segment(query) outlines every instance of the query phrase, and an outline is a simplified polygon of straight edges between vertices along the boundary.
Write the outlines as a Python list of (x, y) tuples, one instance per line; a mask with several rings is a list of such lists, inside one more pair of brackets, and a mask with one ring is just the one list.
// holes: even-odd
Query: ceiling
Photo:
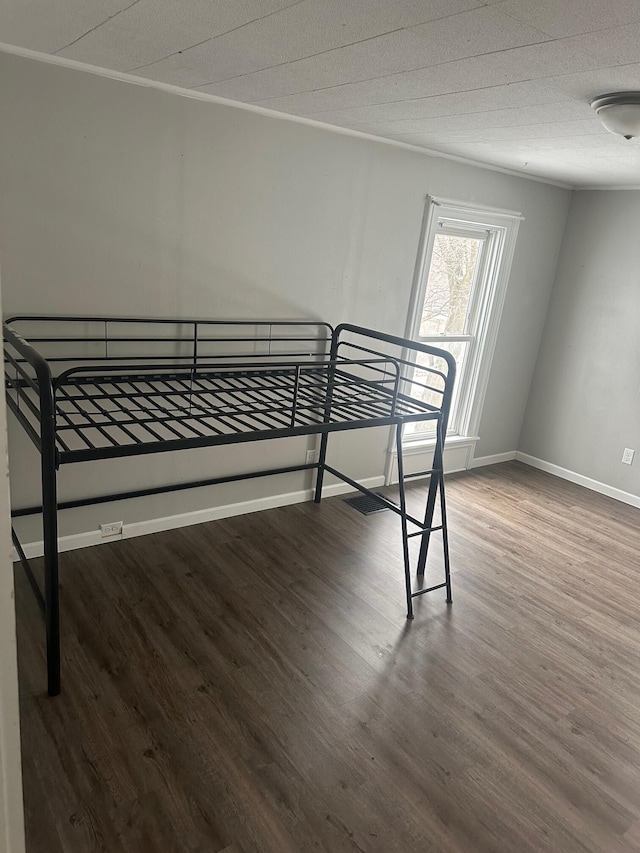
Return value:
[(0, 5), (0, 42), (283, 112), (580, 187), (640, 187), (640, 139), (629, 142), (605, 132), (589, 105), (592, 97), (612, 91), (640, 89), (640, 0), (286, 0), (4, 0)]

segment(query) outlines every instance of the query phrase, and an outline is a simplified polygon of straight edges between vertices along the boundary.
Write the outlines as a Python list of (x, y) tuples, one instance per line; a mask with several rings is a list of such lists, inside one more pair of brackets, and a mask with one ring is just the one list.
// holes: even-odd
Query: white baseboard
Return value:
[(539, 469), (587, 488), (635, 507), (640, 508), (640, 496), (632, 494), (564, 468), (560, 466), (518, 451), (515, 455), (516, 460), (535, 468)]
[(516, 459), (516, 450), (482, 457), (475, 458), (471, 461), (470, 468), (476, 468), (500, 463), (510, 461)]
[[(131, 538), (220, 519), (313, 500), (313, 488), (294, 492), (277, 494), (247, 501), (213, 507), (195, 511), (123, 525), (122, 534), (106, 538), (102, 536), (100, 530), (94, 530), (58, 538), (58, 552), (69, 551), (119, 540)], [(354, 491), (351, 486), (343, 482), (323, 486), (323, 498), (348, 493)], [(24, 553), (28, 559), (41, 557), (44, 551), (42, 540), (23, 545)], [(362, 485), (370, 489), (378, 488), (384, 485), (384, 476), (377, 476), (361, 481)], [(12, 557), (14, 562), (19, 559), (14, 547)]]

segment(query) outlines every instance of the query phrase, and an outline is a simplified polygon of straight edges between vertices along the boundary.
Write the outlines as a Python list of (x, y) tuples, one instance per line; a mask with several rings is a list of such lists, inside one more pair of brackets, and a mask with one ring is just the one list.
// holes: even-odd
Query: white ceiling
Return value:
[(0, 42), (247, 103), (578, 186), (640, 186), (640, 140), (629, 142), (605, 132), (589, 105), (591, 98), (611, 91), (640, 89), (640, 0), (179, 0), (4, 0), (0, 4)]

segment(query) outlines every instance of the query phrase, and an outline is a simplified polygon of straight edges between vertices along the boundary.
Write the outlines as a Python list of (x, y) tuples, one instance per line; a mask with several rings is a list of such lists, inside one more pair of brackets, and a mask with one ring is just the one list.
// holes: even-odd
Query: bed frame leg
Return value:
[(54, 434), (47, 436), (43, 423), (42, 448), (42, 498), (44, 554), (46, 647), (47, 660), (48, 694), (53, 697), (60, 693), (60, 640), (58, 555), (56, 457)]
[(404, 568), (407, 611), (407, 619), (413, 619), (413, 598), (411, 582), (411, 573), (406, 506), (406, 499), (404, 483), (404, 474), (402, 448), (402, 424), (399, 423), (396, 427), (396, 438), (398, 477), (399, 498)]
[[(448, 574), (448, 550), (446, 530), (446, 518), (444, 506), (444, 484), (443, 453), (444, 437), (442, 420), (437, 423), (437, 434), (428, 493), (424, 519), (425, 531), (421, 538), (421, 542), (417, 567), (417, 573), (419, 577), (424, 576), (431, 535), (430, 529), (433, 525), (433, 518), (438, 490), (440, 490), (441, 497), (442, 523), (445, 558), (445, 570)], [(450, 590), (448, 585), (447, 590), (450, 599)]]
[(442, 525), (443, 548), (446, 591), (446, 601), (448, 604), (452, 603), (449, 550), (446, 511), (445, 491), (444, 484), (444, 475), (442, 471), (439, 476), (440, 480), (440, 502)]
[(319, 504), (321, 500), (327, 450), (328, 433), (322, 433), (319, 454), (318, 468), (314, 496), (314, 502)]
[[(332, 334), (327, 377), (326, 397), (324, 409), (324, 422), (328, 424), (331, 419), (331, 411), (335, 382), (335, 375), (339, 336), (339, 326), (338, 329), (333, 330)], [(327, 451), (328, 435), (328, 431), (321, 433), (321, 439), (319, 452), (318, 467), (314, 497), (314, 501), (317, 505), (321, 501)]]

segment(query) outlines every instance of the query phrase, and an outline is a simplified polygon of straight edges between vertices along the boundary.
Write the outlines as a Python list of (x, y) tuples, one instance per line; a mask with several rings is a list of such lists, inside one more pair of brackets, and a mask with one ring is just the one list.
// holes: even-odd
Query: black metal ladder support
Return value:
[[(332, 474), (362, 493), (376, 499), (400, 516), (407, 613), (407, 619), (414, 619), (413, 599), (426, 593), (445, 588), (447, 605), (452, 603), (449, 548), (446, 509), (443, 458), (444, 435), (443, 420), (439, 419), (437, 426), (437, 436), (431, 470), (405, 475), (404, 469), (402, 439), (403, 423), (399, 420), (394, 428), (397, 454), (399, 500), (398, 505), (365, 487), (350, 477), (326, 463), (328, 434), (322, 436), (314, 496), (314, 501), (320, 504), (325, 471)], [(424, 576), (432, 533), (442, 531), (444, 570), (444, 582), (426, 588), (414, 590), (411, 578), (412, 573), (409, 539), (420, 536), (421, 540), (416, 573), (419, 578)], [(418, 520), (407, 511), (405, 480), (431, 475), (423, 520)], [(435, 508), (439, 497), (441, 523), (435, 526), (433, 522)], [(409, 523), (419, 529), (409, 533)]]
[[(444, 440), (443, 422), (440, 418), (437, 425), (436, 442), (431, 470), (407, 476), (404, 471), (401, 422), (396, 427), (396, 443), (399, 498), (407, 611), (407, 619), (414, 619), (413, 599), (426, 593), (445, 588), (447, 605), (452, 603), (449, 548), (446, 509), (443, 450)], [(413, 590), (411, 575), (411, 562), (409, 548), (409, 539), (419, 535), (421, 540), (417, 566), (417, 574), (419, 578), (424, 576), (432, 533), (438, 530), (442, 530), (444, 569), (445, 578), (443, 582), (423, 589)], [(430, 479), (423, 522), (419, 523), (407, 513), (406, 502), (405, 480), (413, 477), (422, 476), (430, 474)], [(438, 496), (440, 501), (441, 524), (437, 525), (432, 524)], [(407, 532), (409, 521), (417, 526), (418, 530), (412, 533)]]

